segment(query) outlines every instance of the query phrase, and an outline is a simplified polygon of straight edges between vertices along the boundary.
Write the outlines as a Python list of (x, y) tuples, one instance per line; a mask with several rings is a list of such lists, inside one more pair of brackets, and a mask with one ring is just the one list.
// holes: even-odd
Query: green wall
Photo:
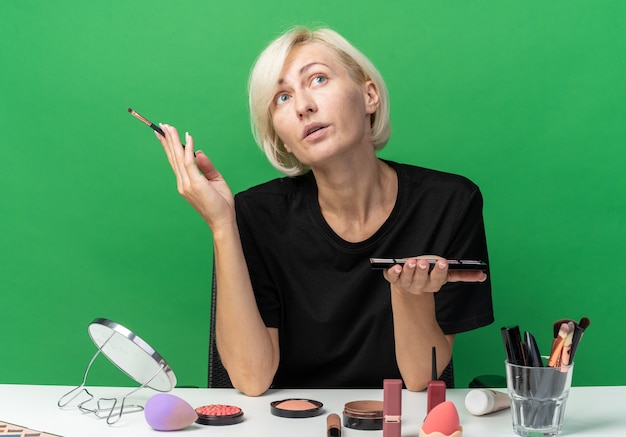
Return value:
[[(245, 84), (250, 65), (266, 43), (290, 25), (324, 23), (337, 29), (373, 59), (387, 80), (392, 100), (393, 137), (382, 157), (467, 175), (480, 185), (484, 193), (496, 315), (496, 324), (458, 337), (455, 349), (457, 385), (464, 387), (474, 374), (503, 372), (504, 353), (498, 328), (516, 324), (534, 333), (544, 350), (549, 348), (552, 321), (564, 317), (589, 317), (592, 322), (578, 352), (574, 385), (626, 384), (622, 368), (626, 353), (623, 318), (626, 287), (625, 177), (622, 168), (626, 160), (626, 1), (403, 0), (399, 1), (350, 0), (333, 2), (109, 0), (105, 2), (0, 0), (0, 383), (77, 384), (95, 348), (86, 331), (90, 320), (107, 317), (137, 332), (171, 363), (180, 384), (206, 386), (212, 244), (209, 229), (177, 193), (173, 175), (154, 134), (125, 111), (130, 106), (157, 122), (167, 122), (193, 134), (197, 144), (212, 158), (236, 192), (278, 175), (253, 143), (248, 125)], [(88, 384), (123, 384), (131, 382), (102, 357), (98, 359)]]

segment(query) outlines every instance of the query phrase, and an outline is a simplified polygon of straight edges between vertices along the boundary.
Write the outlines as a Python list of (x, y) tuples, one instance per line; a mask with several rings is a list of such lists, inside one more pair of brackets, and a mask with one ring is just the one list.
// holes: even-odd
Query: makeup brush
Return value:
[(584, 330), (590, 325), (590, 319), (586, 317), (582, 317), (578, 325)]
[[(129, 107), (128, 112), (143, 123), (150, 127), (151, 128), (163, 137), (165, 137), (165, 135), (162, 129), (158, 126)], [(182, 144), (183, 149), (185, 146), (185, 144)], [(196, 154), (194, 151), (194, 156), (196, 156)]]
[(151, 128), (155, 131), (159, 133), (162, 137), (165, 137), (165, 135), (161, 128), (142, 116), (131, 108), (129, 106), (128, 111), (129, 113)]
[(570, 327), (567, 323), (562, 323), (557, 336), (554, 340), (552, 346), (551, 352), (548, 363), (548, 366), (552, 367), (556, 367), (559, 365), (564, 343), (568, 334)]
[(570, 353), (570, 362), (573, 363), (575, 353), (582, 337), (584, 332), (590, 324), (590, 319), (584, 316), (576, 326), (575, 325), (574, 331)]
[(574, 322), (568, 322), (568, 332), (562, 349), (561, 356), (559, 364), (561, 366), (565, 366), (569, 365), (572, 361), (571, 360), (571, 349), (573, 341), (573, 337), (575, 332), (575, 326)]

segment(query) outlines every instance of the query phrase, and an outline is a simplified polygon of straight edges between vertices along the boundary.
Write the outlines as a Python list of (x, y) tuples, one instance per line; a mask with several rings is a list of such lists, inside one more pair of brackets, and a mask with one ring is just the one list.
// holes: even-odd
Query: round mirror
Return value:
[(176, 384), (176, 378), (173, 371), (164, 359), (156, 351), (137, 335), (123, 326), (104, 318), (99, 318), (91, 322), (88, 328), (89, 334), (95, 344), (104, 355), (123, 372), (140, 384), (162, 392), (170, 391)]

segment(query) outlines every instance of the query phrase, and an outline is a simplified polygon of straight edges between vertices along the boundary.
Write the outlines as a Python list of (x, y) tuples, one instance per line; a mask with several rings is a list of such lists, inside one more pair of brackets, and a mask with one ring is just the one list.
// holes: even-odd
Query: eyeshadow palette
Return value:
[(0, 422), (0, 436), (3, 437), (62, 437), (61, 436), (40, 431), (33, 430), (17, 425), (5, 422)]

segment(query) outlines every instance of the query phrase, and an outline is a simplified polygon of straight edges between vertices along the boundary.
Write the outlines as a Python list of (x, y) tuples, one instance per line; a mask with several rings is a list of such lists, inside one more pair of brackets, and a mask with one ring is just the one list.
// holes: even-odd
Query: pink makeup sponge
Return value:
[(174, 395), (164, 393), (160, 393), (153, 396), (147, 401), (144, 410), (145, 419), (152, 428), (159, 431), (171, 431), (183, 429), (195, 422), (198, 416), (193, 407), (182, 399)]
[(427, 416), (419, 432), (419, 437), (461, 437), (462, 433), (462, 429), (457, 409), (453, 403), (449, 401), (445, 401), (434, 407)]

